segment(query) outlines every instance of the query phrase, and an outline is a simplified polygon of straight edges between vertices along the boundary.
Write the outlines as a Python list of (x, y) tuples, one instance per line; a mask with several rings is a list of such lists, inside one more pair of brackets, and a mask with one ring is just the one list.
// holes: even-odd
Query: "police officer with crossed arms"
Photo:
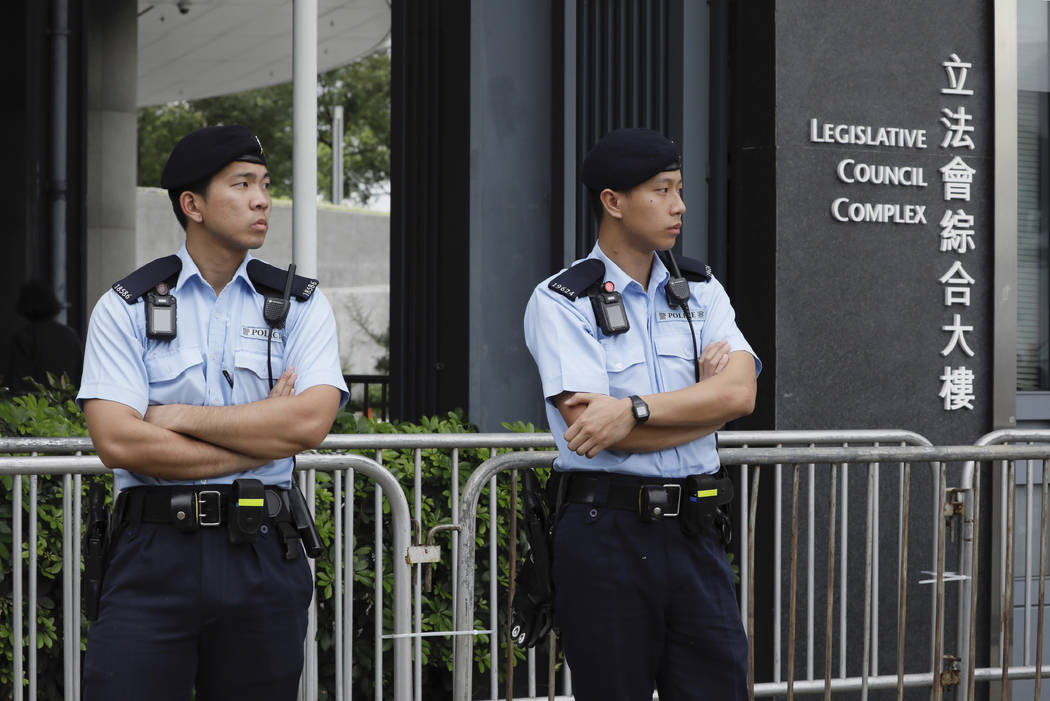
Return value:
[(270, 178), (261, 142), (246, 127), (220, 126), (194, 131), (175, 145), (161, 177), (187, 238), (177, 254), (151, 262), (118, 282), (96, 304), (89, 326), (79, 399), (99, 458), (113, 471), (120, 494), (115, 501), (107, 568), (102, 578), (97, 619), (90, 628), (83, 674), (84, 700), (151, 699), (211, 701), (295, 699), (301, 672), (308, 606), (315, 588), (299, 536), (315, 556), (319, 544), (305, 539), (312, 525), (292, 481), (293, 456), (322, 442), (347, 394), (341, 371), (332, 309), (314, 281), (268, 265), (249, 254), (265, 242), (271, 209)]
[(536, 286), (525, 313), (525, 338), (539, 370), (548, 420), (560, 452), (554, 463), (563, 503), (553, 539), (554, 620), (560, 631), (577, 701), (649, 701), (655, 687), (662, 701), (746, 699), (747, 642), (736, 602), (734, 577), (720, 536), (729, 529), (718, 507), (732, 497), (731, 483), (720, 468), (714, 431), (753, 410), (760, 362), (737, 327), (728, 295), (702, 262), (666, 254), (681, 234), (684, 209), (680, 155), (672, 141), (649, 129), (619, 129), (608, 134), (595, 145), (583, 162), (582, 177), (600, 222), (598, 242), (586, 258)]

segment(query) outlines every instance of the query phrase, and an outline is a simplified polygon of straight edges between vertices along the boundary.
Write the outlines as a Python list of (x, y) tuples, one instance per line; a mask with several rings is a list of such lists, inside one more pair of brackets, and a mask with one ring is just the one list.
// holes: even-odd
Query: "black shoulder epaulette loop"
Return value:
[(112, 289), (129, 305), (135, 305), (142, 296), (162, 282), (173, 288), (177, 282), (182, 266), (182, 261), (176, 254), (156, 259), (146, 264), (112, 285)]
[(713, 276), (710, 266), (701, 261), (691, 258), (679, 255), (673, 255), (676, 261), (682, 274), (688, 281), (695, 282), (708, 282)]
[[(248, 262), (246, 269), (247, 274), (257, 292), (265, 296), (282, 295), (285, 285), (287, 270), (276, 267), (254, 258)], [(301, 276), (295, 274), (291, 291), (291, 296), (302, 302), (307, 301), (318, 285), (318, 280)]]
[(605, 265), (600, 259), (588, 258), (567, 269), (549, 282), (548, 288), (574, 301), (588, 290), (593, 285), (604, 277), (605, 271)]

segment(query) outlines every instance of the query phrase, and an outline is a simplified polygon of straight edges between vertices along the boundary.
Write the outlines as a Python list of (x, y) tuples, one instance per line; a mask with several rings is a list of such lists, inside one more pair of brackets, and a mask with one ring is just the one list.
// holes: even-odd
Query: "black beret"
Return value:
[(609, 132), (592, 148), (583, 161), (581, 179), (588, 188), (594, 191), (600, 191), (607, 188), (615, 190), (627, 190), (647, 180), (662, 171), (681, 169), (681, 159), (677, 148), (673, 142), (658, 132), (645, 128), (624, 128)]
[(265, 156), (260, 140), (246, 127), (237, 125), (207, 127), (197, 130), (184, 137), (177, 143), (168, 159), (161, 176), (161, 187), (172, 191), (190, 185), (216, 173), (233, 161), (246, 161), (266, 165)]

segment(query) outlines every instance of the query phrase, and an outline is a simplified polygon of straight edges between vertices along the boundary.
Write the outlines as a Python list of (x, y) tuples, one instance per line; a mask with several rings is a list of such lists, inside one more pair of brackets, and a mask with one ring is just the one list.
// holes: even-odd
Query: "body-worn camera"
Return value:
[(603, 291), (590, 296), (591, 301), (597, 323), (604, 334), (613, 335), (626, 332), (630, 328), (621, 294), (617, 291)]
[(167, 286), (159, 285), (157, 290), (149, 292), (146, 297), (146, 330), (148, 338), (166, 340), (174, 338), (177, 332), (176, 298), (167, 292)]

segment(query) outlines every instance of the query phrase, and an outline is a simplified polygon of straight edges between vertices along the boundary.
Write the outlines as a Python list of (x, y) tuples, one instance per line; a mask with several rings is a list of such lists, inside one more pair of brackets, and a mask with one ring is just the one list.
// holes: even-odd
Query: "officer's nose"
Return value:
[(686, 207), (684, 200), (680, 192), (675, 191), (674, 198), (672, 204), (672, 213), (676, 215), (681, 215), (685, 213)]
[(256, 191), (251, 203), (254, 209), (265, 210), (270, 207), (271, 201), (269, 191), (263, 187), (258, 187)]

